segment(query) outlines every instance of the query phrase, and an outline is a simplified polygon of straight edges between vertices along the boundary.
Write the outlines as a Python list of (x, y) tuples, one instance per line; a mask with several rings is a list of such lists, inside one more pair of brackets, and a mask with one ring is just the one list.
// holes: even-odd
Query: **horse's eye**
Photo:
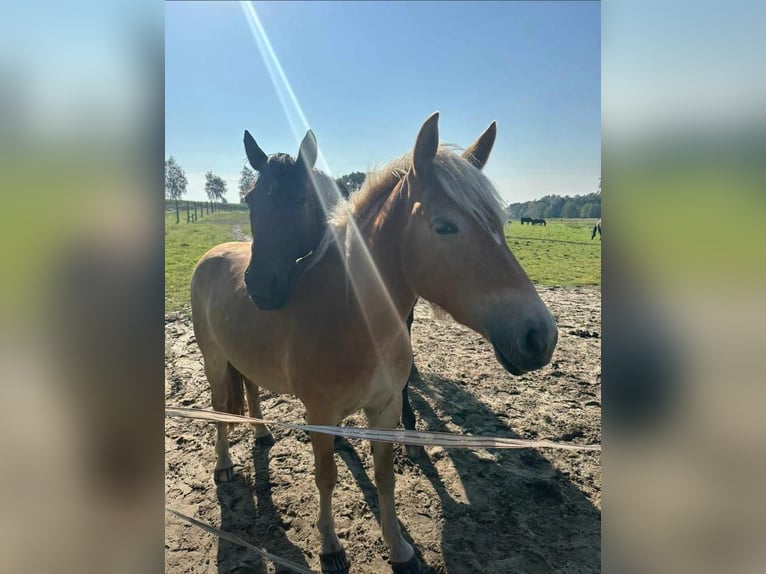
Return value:
[(307, 197), (303, 196), (297, 199), (296, 203), (298, 207), (303, 207), (307, 204), (308, 200)]
[(447, 220), (439, 219), (433, 222), (433, 229), (436, 233), (441, 235), (456, 234), (459, 230), (457, 225)]

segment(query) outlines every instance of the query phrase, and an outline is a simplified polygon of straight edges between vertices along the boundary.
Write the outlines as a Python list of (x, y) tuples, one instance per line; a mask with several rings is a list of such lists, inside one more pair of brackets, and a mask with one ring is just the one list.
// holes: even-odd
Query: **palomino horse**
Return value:
[[(202, 352), (215, 411), (243, 412), (243, 380), (251, 414), (260, 416), (258, 387), (297, 396), (305, 407), (309, 424), (335, 425), (348, 415), (363, 408), (371, 427), (395, 428), (401, 412), (401, 395), (413, 357), (404, 321), (419, 295), (440, 306), (457, 320), (490, 340), (500, 365), (516, 375), (548, 365), (557, 342), (556, 322), (503, 239), (502, 210), (495, 189), (473, 162), (483, 163), (491, 150), (489, 130), (483, 133), (464, 158), (438, 144), (438, 114), (433, 114), (420, 128), (412, 154), (394, 161), (367, 182), (348, 204), (340, 204), (330, 222), (330, 232), (301, 280), (295, 283), (295, 297), (282, 309), (265, 312), (252, 303), (243, 277), (251, 256), (248, 243), (229, 243), (217, 246), (203, 256), (193, 273), (191, 297), (195, 335)], [(332, 435), (310, 433), (315, 459), (315, 478), (320, 497), (317, 526), (321, 537), (320, 561), (324, 572), (348, 572), (348, 562), (336, 533), (332, 512), (332, 494), (337, 478)], [(394, 495), (393, 445), (372, 441), (375, 480), (379, 496), (381, 527), (394, 572), (414, 573), (422, 570), (413, 548), (404, 540), (397, 520)], [(225, 424), (218, 424), (216, 473), (226, 478), (232, 469)]]
[[(310, 129), (301, 143), (296, 161), (287, 154), (266, 155), (249, 132), (245, 131), (244, 144), (248, 161), (259, 177), (252, 189), (244, 197), (249, 208), (252, 243), (251, 263), (245, 271), (245, 281), (254, 303), (264, 310), (280, 309), (288, 303), (293, 284), (311, 261), (311, 256), (327, 230), (327, 214), (341, 198), (348, 199), (349, 191), (314, 166), (317, 156), (317, 141)], [(415, 417), (408, 395), (409, 382), (417, 373), (413, 363), (407, 383), (402, 391), (402, 422), (406, 429), (415, 430)], [(414, 458), (425, 454), (422, 446), (406, 445), (406, 452)], [(406, 323), (409, 334), (414, 317), (414, 308), (408, 316)]]

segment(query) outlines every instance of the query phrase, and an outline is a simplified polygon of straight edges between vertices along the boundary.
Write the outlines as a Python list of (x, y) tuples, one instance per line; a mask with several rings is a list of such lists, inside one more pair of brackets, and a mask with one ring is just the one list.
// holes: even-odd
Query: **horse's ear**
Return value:
[(462, 157), (479, 169), (482, 169), (488, 160), (496, 138), (497, 131), (496, 122), (493, 121), (487, 129), (478, 137), (476, 141), (472, 144), (463, 152)]
[(427, 176), (431, 172), (433, 165), (433, 161), (438, 150), (439, 137), (438, 126), (439, 112), (434, 112), (424, 123), (420, 129), (416, 141), (413, 153), (413, 166), (414, 174), (418, 177), (422, 177)]
[(316, 138), (312, 130), (308, 130), (307, 133), (301, 143), (298, 154), (298, 161), (300, 162), (309, 170), (313, 169), (317, 159), (318, 151)]
[(260, 172), (266, 164), (268, 160), (267, 156), (259, 147), (249, 131), (245, 130), (244, 135), (244, 142), (246, 154), (249, 162), (252, 168)]

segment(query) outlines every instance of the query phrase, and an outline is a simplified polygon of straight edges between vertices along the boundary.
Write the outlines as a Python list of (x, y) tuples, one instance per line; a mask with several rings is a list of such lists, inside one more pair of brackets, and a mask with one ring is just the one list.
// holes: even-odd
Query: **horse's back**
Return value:
[(193, 271), (191, 284), (192, 298), (192, 305), (194, 305), (194, 294), (202, 289), (203, 285), (210, 286), (213, 281), (217, 282), (228, 279), (243, 279), (235, 276), (241, 271), (243, 274), (249, 260), (249, 242), (227, 242), (216, 246), (210, 249), (199, 259)]
[[(207, 251), (196, 264), (192, 274), (190, 299), (191, 299), (192, 316), (195, 332), (202, 330), (203, 325), (207, 324), (212, 304), (224, 300), (228, 294), (234, 293), (240, 288), (244, 288), (243, 274), (249, 260), (249, 242), (228, 242), (216, 246)], [(199, 340), (200, 333), (196, 333)]]

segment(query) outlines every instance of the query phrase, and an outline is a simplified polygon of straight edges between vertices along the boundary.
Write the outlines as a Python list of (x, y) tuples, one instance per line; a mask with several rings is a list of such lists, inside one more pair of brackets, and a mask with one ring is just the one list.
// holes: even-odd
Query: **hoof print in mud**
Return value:
[(582, 329), (576, 329), (568, 332), (571, 335), (577, 336), (583, 338), (599, 338), (599, 333), (595, 331), (589, 331)]

